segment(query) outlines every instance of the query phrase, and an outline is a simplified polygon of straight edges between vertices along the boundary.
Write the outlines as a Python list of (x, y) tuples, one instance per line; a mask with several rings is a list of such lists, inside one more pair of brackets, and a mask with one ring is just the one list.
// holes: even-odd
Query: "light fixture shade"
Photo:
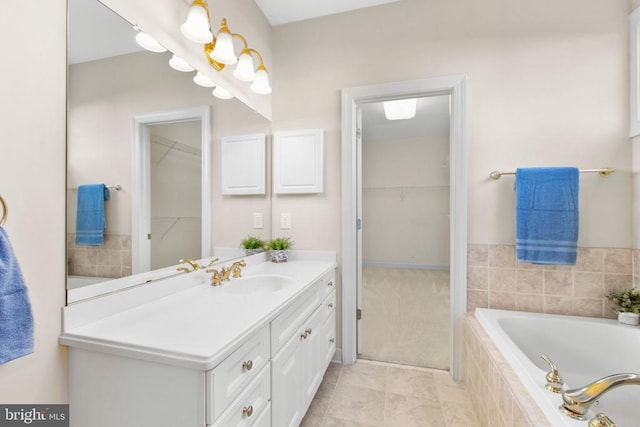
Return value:
[(182, 24), (180, 28), (183, 35), (190, 40), (202, 44), (210, 43), (213, 39), (213, 35), (210, 29), (209, 17), (202, 1), (196, 0), (190, 6), (187, 18), (184, 24)]
[(208, 77), (198, 71), (196, 75), (194, 76), (193, 81), (198, 85), (204, 87), (215, 87), (215, 83)]
[(233, 40), (231, 35), (228, 30), (223, 27), (220, 30), (217, 35), (215, 47), (210, 55), (212, 59), (223, 64), (230, 65), (237, 63), (238, 59), (235, 55), (233, 44)]
[(405, 99), (389, 101), (383, 101), (384, 106), (385, 116), (388, 120), (401, 120), (410, 119), (415, 117), (417, 105), (417, 101), (416, 97), (411, 99)]
[(255, 74), (255, 78), (250, 88), (254, 92), (258, 94), (263, 94), (265, 95), (271, 93), (272, 89), (269, 84), (268, 75), (266, 69), (262, 63), (258, 68)]
[(178, 71), (185, 72), (189, 72), (194, 71), (194, 68), (188, 64), (185, 60), (179, 57), (174, 54), (171, 59), (170, 58), (169, 64), (172, 68)]
[(140, 31), (136, 34), (135, 39), (138, 45), (149, 51), (159, 53), (164, 52), (167, 50), (152, 37), (145, 33)]
[(212, 94), (216, 97), (220, 99), (225, 99), (225, 100), (234, 98), (234, 96), (227, 90), (220, 86), (216, 86), (216, 87), (212, 92)]
[(233, 73), (234, 77), (235, 77), (239, 80), (247, 82), (251, 82), (255, 79), (256, 75), (254, 70), (254, 66), (253, 59), (249, 50), (245, 48), (241, 53), (238, 59), (237, 65)]

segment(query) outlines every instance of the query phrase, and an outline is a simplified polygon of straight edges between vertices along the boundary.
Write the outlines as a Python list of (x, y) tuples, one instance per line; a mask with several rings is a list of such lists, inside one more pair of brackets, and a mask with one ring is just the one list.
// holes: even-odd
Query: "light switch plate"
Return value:
[(286, 230), (291, 229), (291, 214), (289, 213), (281, 213), (281, 229)]
[(253, 228), (256, 229), (262, 229), (263, 227), (263, 213), (261, 212), (255, 212), (253, 215)]

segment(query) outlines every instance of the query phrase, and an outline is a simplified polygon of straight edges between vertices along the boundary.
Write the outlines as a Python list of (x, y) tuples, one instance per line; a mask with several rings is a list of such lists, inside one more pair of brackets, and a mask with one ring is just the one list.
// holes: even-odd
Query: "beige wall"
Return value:
[(363, 226), (362, 241), (364, 262), (379, 262), (397, 264), (410, 264), (435, 267), (449, 265), (449, 151), (449, 135), (384, 139), (362, 139), (362, 182)]
[(580, 246), (631, 247), (631, 147), (628, 137), (628, 44), (627, 17), (630, 9), (628, 1), (568, 0), (560, 3), (549, 0), (528, 3), (494, 0), (480, 2), (468, 0), (436, 1), (407, 0), (396, 3), (274, 28), (274, 75), (273, 128), (279, 130), (321, 126), (325, 131), (325, 193), (315, 197), (274, 199), (275, 214), (285, 209), (292, 211), (292, 234), (299, 248), (336, 249), (340, 244), (340, 88), (465, 73), (470, 81), (468, 171), (469, 243), (508, 244), (513, 241), (513, 177), (506, 177), (497, 182), (487, 180), (493, 169), (512, 171), (517, 167), (544, 165), (574, 165), (581, 168), (614, 167), (617, 173), (606, 180), (592, 174), (581, 178), (581, 209)]
[[(66, 403), (66, 351), (57, 343), (61, 322), (61, 309), (65, 302), (65, 252), (64, 221), (65, 207), (65, 102), (66, 2), (62, 0), (36, 0), (29, 2), (4, 2), (0, 16), (0, 25), (4, 39), (11, 41), (3, 44), (3, 54), (6, 61), (0, 72), (0, 120), (2, 131), (0, 146), (0, 192), (8, 204), (9, 216), (6, 226), (28, 288), (35, 322), (35, 353), (0, 366), (0, 403)], [(38, 28), (39, 36), (34, 36), (32, 28)]]

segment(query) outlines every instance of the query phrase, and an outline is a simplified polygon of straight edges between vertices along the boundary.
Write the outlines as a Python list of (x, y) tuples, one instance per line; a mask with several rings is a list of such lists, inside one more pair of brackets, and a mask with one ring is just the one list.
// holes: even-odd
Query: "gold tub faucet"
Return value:
[(564, 414), (572, 418), (580, 420), (585, 420), (585, 415), (591, 405), (602, 395), (614, 388), (625, 385), (640, 385), (640, 374), (630, 373), (622, 373), (608, 376), (597, 380), (581, 388), (568, 390), (561, 395), (564, 402), (560, 409)]

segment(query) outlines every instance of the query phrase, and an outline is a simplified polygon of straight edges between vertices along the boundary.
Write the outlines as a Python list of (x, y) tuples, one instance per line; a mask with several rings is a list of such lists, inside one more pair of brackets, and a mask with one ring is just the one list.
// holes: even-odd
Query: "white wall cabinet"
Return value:
[(265, 151), (266, 139), (265, 134), (254, 134), (221, 138), (221, 153), (222, 195), (266, 195), (266, 160)]
[(273, 190), (275, 194), (323, 193), (323, 129), (309, 129), (311, 130), (279, 131), (274, 133), (273, 158)]

